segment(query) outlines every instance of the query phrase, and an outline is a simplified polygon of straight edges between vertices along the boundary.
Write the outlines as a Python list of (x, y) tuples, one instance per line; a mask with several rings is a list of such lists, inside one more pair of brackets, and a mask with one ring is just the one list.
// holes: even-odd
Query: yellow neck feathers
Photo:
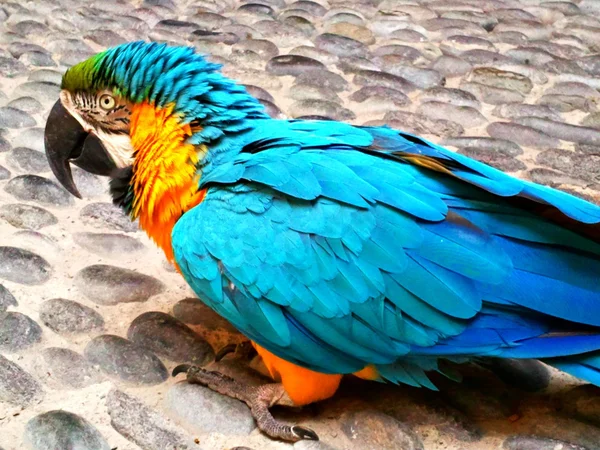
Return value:
[(198, 190), (199, 176), (196, 172), (196, 164), (199, 160), (198, 147), (185, 142), (192, 132), (189, 125), (180, 124), (178, 118), (172, 114), (172, 108), (157, 109), (148, 103), (143, 103), (134, 107), (132, 112), (130, 133), (132, 146), (136, 150), (132, 182), (135, 196), (132, 215), (139, 218), (139, 224), (164, 252), (168, 260), (172, 262), (174, 257), (171, 242), (171, 231), (178, 219), (188, 210), (200, 203), (205, 195), (205, 190)]

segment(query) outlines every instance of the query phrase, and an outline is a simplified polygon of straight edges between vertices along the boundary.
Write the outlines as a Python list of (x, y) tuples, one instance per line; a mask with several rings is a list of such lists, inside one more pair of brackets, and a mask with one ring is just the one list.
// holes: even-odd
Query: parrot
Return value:
[(45, 123), (45, 150), (52, 172), (68, 192), (81, 198), (71, 172), (71, 163), (90, 173), (108, 177), (111, 200), (144, 230), (181, 274), (200, 301), (226, 319), (252, 343), (272, 380), (261, 386), (249, 386), (205, 367), (186, 366), (187, 379), (248, 404), (260, 430), (269, 436), (288, 441), (319, 438), (313, 429), (276, 420), (269, 411), (273, 405), (301, 406), (333, 397), (344, 375), (382, 382), (437, 389), (430, 377), (435, 371), (452, 378), (444, 365), (503, 359), (535, 359), (600, 387), (600, 207), (574, 195), (510, 175), (413, 134), (385, 126), (362, 126), (331, 120), (273, 119), (243, 85), (223, 75), (220, 66), (191, 47), (139, 41), (114, 46), (70, 67), (63, 75), (59, 96)]

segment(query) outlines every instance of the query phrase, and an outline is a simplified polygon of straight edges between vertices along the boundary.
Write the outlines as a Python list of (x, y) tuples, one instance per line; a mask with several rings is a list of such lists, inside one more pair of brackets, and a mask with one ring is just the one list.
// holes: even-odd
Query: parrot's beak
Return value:
[(114, 161), (103, 145), (98, 137), (93, 134), (86, 132), (78, 120), (71, 115), (58, 99), (53, 107), (47, 120), (44, 139), (47, 158), (52, 171), (60, 183), (72, 194), (78, 198), (82, 198), (74, 182), (69, 162), (71, 162), (86, 171), (94, 174), (106, 176), (110, 175), (117, 167)]

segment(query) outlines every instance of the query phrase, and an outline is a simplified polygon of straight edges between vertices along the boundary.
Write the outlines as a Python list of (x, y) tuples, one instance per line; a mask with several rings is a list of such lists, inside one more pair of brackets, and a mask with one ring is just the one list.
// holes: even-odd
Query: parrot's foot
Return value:
[(270, 437), (294, 442), (301, 440), (319, 440), (318, 435), (311, 429), (296, 425), (290, 426), (278, 421), (271, 415), (269, 408), (274, 405), (295, 406), (285, 391), (282, 384), (276, 383), (253, 386), (245, 385), (226, 375), (213, 371), (208, 371), (199, 367), (186, 365), (179, 365), (173, 371), (173, 376), (185, 372), (189, 383), (205, 385), (212, 390), (244, 402), (249, 406), (259, 429)]

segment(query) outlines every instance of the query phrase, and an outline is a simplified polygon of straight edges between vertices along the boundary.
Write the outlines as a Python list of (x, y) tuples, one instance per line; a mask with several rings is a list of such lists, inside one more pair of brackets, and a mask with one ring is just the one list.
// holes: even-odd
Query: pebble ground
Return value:
[[(162, 0), (21, 0), (0, 2), (0, 450), (136, 450), (199, 449), (410, 450), (600, 450), (600, 391), (530, 361), (460, 368), (463, 384), (439, 380), (440, 393), (347, 379), (336, 398), (298, 411), (276, 410), (277, 417), (311, 427), (319, 433), (321, 442), (289, 444), (271, 441), (258, 432), (246, 405), (168, 376), (179, 363), (210, 364), (221, 345), (242, 340), (231, 326), (205, 308), (142, 232), (108, 201), (106, 181), (76, 169), (75, 178), (85, 200), (74, 199), (56, 183), (43, 154), (43, 128), (65, 68), (109, 46), (137, 39), (192, 45), (224, 65), (224, 73), (247, 85), (274, 117), (321, 117), (361, 124), (385, 124), (416, 133), (520, 177), (561, 188), (599, 203), (600, 196), (600, 0), (543, 1), (539, 0), (208, 0), (192, 1)], [(218, 368), (254, 383), (262, 382), (240, 359), (226, 358)]]

